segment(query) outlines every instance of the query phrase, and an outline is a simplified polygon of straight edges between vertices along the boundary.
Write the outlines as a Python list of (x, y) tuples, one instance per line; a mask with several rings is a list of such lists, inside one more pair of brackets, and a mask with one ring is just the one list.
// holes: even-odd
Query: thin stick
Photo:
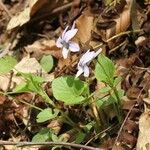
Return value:
[(116, 139), (114, 143), (114, 147), (115, 146), (119, 138), (125, 123), (126, 123), (127, 120), (131, 112), (135, 105), (135, 103), (130, 109), (125, 118), (118, 132), (118, 137), (117, 135)]
[(5, 141), (0, 141), (0, 145), (15, 145), (19, 147), (29, 146), (38, 145), (47, 145), (52, 146), (56, 145), (69, 146), (77, 148), (82, 148), (86, 150), (101, 150), (98, 148), (94, 148), (92, 147), (79, 144), (70, 143), (66, 142), (11, 142), (7, 141), (9, 142)]
[[(124, 125), (132, 110), (136, 104), (136, 102), (130, 109), (123, 122), (118, 133), (118, 137), (117, 135), (114, 145), (116, 144), (119, 138)], [(140, 91), (137, 97), (138, 100), (139, 98), (140, 97), (142, 92), (147, 85), (146, 83), (145, 85)]]
[(110, 126), (104, 130), (98, 133), (88, 141), (87, 142), (85, 145), (88, 145), (92, 140), (96, 138), (100, 135), (109, 130), (113, 128), (114, 124)]
[(136, 30), (130, 31), (122, 32), (116, 35), (115, 35), (107, 40), (106, 42), (108, 42), (112, 41), (112, 40), (124, 35), (132, 33), (137, 33), (143, 31), (141, 28), (140, 30)]

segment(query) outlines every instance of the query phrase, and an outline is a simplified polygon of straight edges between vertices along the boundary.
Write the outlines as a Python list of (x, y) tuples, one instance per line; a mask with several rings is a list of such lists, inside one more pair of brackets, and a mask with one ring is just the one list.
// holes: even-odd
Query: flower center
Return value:
[(69, 43), (67, 43), (67, 42), (63, 40), (61, 43), (63, 46), (64, 47), (67, 49), (69, 49)]

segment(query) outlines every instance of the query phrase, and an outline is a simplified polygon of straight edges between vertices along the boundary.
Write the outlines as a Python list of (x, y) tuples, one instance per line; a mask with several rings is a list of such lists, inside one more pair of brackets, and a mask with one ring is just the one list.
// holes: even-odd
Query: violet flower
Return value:
[(84, 73), (84, 77), (88, 77), (90, 73), (89, 71), (89, 67), (88, 66), (93, 59), (103, 50), (101, 49), (100, 48), (97, 52), (91, 51), (91, 53), (89, 49), (84, 55), (83, 53), (82, 58), (81, 56), (80, 60), (77, 66), (78, 71), (76, 75), (76, 79), (78, 77), (83, 73)]
[(80, 48), (78, 44), (72, 41), (70, 41), (76, 34), (78, 30), (78, 29), (75, 28), (75, 24), (74, 22), (70, 30), (68, 30), (69, 26), (66, 27), (62, 34), (58, 39), (56, 43), (56, 45), (58, 48), (62, 48), (62, 54), (64, 59), (66, 59), (69, 53), (69, 51), (74, 52), (76, 52), (80, 50)]

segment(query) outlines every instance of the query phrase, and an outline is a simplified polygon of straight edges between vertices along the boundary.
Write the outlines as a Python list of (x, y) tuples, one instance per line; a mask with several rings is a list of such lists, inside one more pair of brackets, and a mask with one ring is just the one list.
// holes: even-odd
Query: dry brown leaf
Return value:
[(147, 98), (143, 98), (143, 100), (146, 104), (150, 105), (150, 88), (148, 91), (149, 96)]
[(39, 63), (35, 58), (24, 57), (14, 68), (15, 68), (14, 71), (15, 72), (30, 73), (36, 74), (37, 73), (41, 72), (42, 73), (46, 73)]
[(140, 150), (150, 150), (150, 110), (148, 110), (144, 112), (141, 116), (139, 120), (139, 134), (137, 144), (137, 148), (135, 149)]
[(10, 84), (10, 76), (12, 75), (8, 74), (4, 74), (6, 75), (1, 75), (0, 78), (0, 89), (4, 91), (6, 91), (8, 88), (9, 85), (9, 89), (13, 89), (15, 86), (16, 85), (20, 84), (22, 81), (22, 79), (18, 77), (14, 76), (12, 77), (11, 82)]
[(126, 5), (122, 13), (121, 13), (119, 18), (113, 20), (116, 22), (116, 26), (113, 27), (113, 28), (106, 30), (106, 40), (107, 40), (113, 36), (122, 32), (125, 32), (129, 26), (130, 24), (130, 15), (131, 9), (130, 11), (130, 6), (131, 2), (130, 4)]
[(140, 36), (140, 38), (139, 36), (135, 42), (135, 45), (138, 46), (144, 46), (142, 45), (146, 44), (147, 40), (146, 37), (142, 36)]
[(62, 57), (61, 56), (60, 49), (59, 50), (56, 46), (56, 44), (54, 40), (38, 40), (40, 41), (36, 41), (32, 44), (25, 47), (25, 49), (28, 53), (32, 53), (32, 56), (38, 59), (41, 58), (42, 55), (45, 54), (50, 54), (55, 57), (58, 58)]
[(58, 134), (60, 131), (63, 124), (63, 121), (60, 119), (56, 119), (58, 120), (53, 120), (48, 124), (47, 128), (49, 128), (54, 131), (55, 134)]
[(46, 81), (47, 81), (51, 82), (54, 78), (54, 74), (47, 74), (43, 68), (41, 66), (38, 61), (34, 58), (25, 57), (13, 68), (15, 68), (14, 71), (15, 73), (19, 72), (26, 73), (31, 73), (35, 74), (40, 73), (45, 80)]
[(90, 41), (91, 37), (91, 32), (93, 28), (94, 19), (93, 15), (88, 12), (84, 12), (77, 20), (76, 22), (78, 30), (77, 34), (76, 36), (78, 40), (79, 40), (81, 44), (85, 44), (85, 43)]
[(63, 3), (63, 0), (59, 0), (58, 2), (58, 0), (54, 1), (44, 0), (40, 1), (42, 0), (33, 0), (35, 1), (30, 0), (29, 5), (28, 7), (27, 7), (21, 12), (17, 15), (13, 17), (12, 17), (7, 26), (7, 30), (10, 30), (23, 25), (29, 21), (36, 13), (39, 13), (38, 16), (41, 14), (48, 12), (50, 12), (57, 6), (58, 6)]
[(140, 89), (136, 87), (132, 87), (128, 89), (126, 94), (128, 98), (129, 96), (130, 100), (133, 99), (134, 99), (138, 98), (140, 91)]
[(51, 74), (47, 74), (36, 59), (34, 58), (25, 57), (13, 68), (15, 68), (14, 71), (15, 74), (12, 76), (11, 83), (10, 81), (10, 76), (12, 75), (8, 74), (2, 75), (0, 77), (0, 89), (4, 90), (2, 91), (7, 91), (9, 85), (9, 89), (13, 89), (16, 85), (23, 83), (25, 81), (20, 77), (16, 76), (16, 74), (17, 72), (30, 73), (36, 74), (39, 73), (41, 74), (45, 81), (50, 82), (54, 79), (54, 75), (53, 73)]
[(17, 27), (18, 25), (20, 27), (21, 26), (30, 20), (30, 8), (27, 8), (23, 10), (19, 15), (12, 17), (12, 18), (9, 22), (7, 26), (7, 30), (10, 30)]

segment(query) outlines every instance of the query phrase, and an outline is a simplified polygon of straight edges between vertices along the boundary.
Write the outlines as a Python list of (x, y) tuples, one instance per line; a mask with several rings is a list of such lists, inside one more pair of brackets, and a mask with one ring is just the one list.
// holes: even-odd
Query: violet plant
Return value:
[[(23, 85), (17, 87), (12, 93), (30, 92), (34, 92), (42, 96), (45, 102), (49, 103), (49, 107), (45, 109), (37, 109), (41, 111), (37, 116), (37, 122), (40, 123), (46, 122), (53, 119), (61, 119), (65, 123), (73, 127), (71, 128), (73, 129), (78, 127), (78, 131), (82, 134), (77, 134), (77, 140), (79, 143), (84, 141), (86, 134), (90, 133), (92, 128), (96, 128), (96, 131), (100, 131), (105, 128), (104, 125), (105, 120), (100, 112), (105, 106), (111, 103), (114, 107), (114, 111), (116, 112), (118, 118), (118, 122), (121, 123), (122, 119), (121, 110), (121, 98), (123, 95), (123, 91), (117, 88), (117, 86), (121, 80), (120, 78), (115, 76), (115, 67), (112, 61), (102, 54), (102, 48), (96, 51), (92, 51), (88, 50), (82, 55), (80, 59), (77, 63), (77, 71), (75, 76), (70, 75), (58, 77), (52, 81), (52, 91), (53, 97), (50, 99), (46, 92), (43, 89), (41, 85), (44, 81), (40, 78), (35, 77), (30, 75), (23, 75), (27, 82)], [(60, 101), (64, 103), (64, 105), (69, 105), (70, 107), (75, 105), (79, 105), (83, 107), (89, 106), (94, 115), (89, 122), (85, 121), (84, 122), (83, 128), (80, 128), (78, 124), (73, 119), (69, 117), (68, 111), (63, 111), (55, 104), (55, 100)], [(76, 34), (78, 30), (75, 27), (75, 22), (69, 30), (69, 26), (66, 27), (62, 34), (58, 39), (56, 43), (56, 46), (62, 49), (62, 55), (65, 60), (70, 52), (78, 52), (80, 49), (79, 45), (71, 40)], [(53, 141), (57, 140), (59, 141), (63, 141), (62, 136), (57, 134), (50, 129), (43, 129), (33, 137), (33, 141), (39, 142), (52, 140)], [(92, 92), (90, 90), (90, 83), (88, 83), (88, 77), (92, 80), (96, 78), (98, 82), (102, 82), (105, 84), (105, 88), (101, 89), (97, 89), (96, 91)], [(90, 63), (96, 64), (95, 70), (94, 72), (94, 76), (89, 76), (93, 73), (90, 74)], [(102, 93), (106, 95), (105, 97), (96, 97), (97, 93)], [(81, 81), (79, 77), (83, 74), (85, 81)], [(94, 61), (98, 55), (98, 58), (96, 62)]]

